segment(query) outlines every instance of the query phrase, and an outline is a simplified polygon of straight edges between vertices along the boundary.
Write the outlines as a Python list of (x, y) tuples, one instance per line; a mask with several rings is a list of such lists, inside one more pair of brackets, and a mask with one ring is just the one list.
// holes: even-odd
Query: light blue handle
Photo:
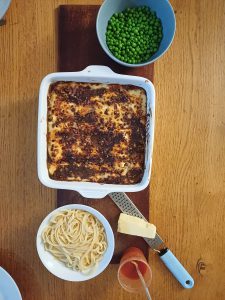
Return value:
[(184, 288), (192, 288), (194, 285), (194, 281), (193, 279), (174, 255), (169, 249), (164, 250), (166, 251), (162, 251), (162, 253), (160, 256), (160, 258), (174, 276), (180, 283)]

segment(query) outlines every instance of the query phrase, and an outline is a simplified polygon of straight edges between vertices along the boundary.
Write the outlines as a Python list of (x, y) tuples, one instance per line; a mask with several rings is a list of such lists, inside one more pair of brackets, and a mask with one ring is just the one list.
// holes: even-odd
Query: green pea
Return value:
[(156, 13), (151, 11), (149, 7), (145, 6), (140, 6), (138, 7), (128, 8), (121, 12), (114, 14), (110, 19), (107, 26), (106, 33), (106, 41), (107, 45), (112, 53), (118, 58), (123, 61), (131, 63), (137, 63), (148, 60), (153, 53), (157, 51), (161, 42), (163, 35), (162, 24), (160, 19), (156, 15)]

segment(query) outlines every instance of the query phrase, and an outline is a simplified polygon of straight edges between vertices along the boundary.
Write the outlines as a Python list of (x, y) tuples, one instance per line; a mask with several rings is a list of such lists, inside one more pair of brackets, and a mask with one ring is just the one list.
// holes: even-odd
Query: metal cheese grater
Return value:
[[(180, 283), (184, 288), (192, 288), (194, 285), (194, 280), (170, 250), (166, 246), (163, 241), (161, 237), (156, 233), (155, 239), (143, 238), (146, 242), (153, 250), (157, 252), (160, 258), (174, 276)], [(123, 212), (129, 215), (135, 216), (146, 220), (146, 219), (134, 204), (130, 198), (124, 193), (120, 192), (114, 192), (109, 194), (110, 197), (119, 208)]]

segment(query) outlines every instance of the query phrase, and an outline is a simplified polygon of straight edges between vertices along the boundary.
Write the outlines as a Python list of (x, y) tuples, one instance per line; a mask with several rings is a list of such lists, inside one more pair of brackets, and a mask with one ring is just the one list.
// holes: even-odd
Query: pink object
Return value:
[(129, 247), (124, 253), (121, 259), (118, 271), (118, 280), (120, 284), (123, 288), (129, 292), (132, 292), (137, 293), (143, 291), (143, 287), (135, 266), (136, 265), (131, 262), (133, 261), (138, 265), (138, 269), (139, 269), (144, 279), (147, 288), (148, 287), (149, 287), (151, 283), (152, 277), (152, 272), (150, 267), (142, 251), (138, 248), (134, 247)]

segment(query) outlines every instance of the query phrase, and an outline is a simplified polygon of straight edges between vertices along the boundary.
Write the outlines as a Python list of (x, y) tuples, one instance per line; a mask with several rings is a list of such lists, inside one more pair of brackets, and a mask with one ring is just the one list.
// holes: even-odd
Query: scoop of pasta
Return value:
[(95, 267), (97, 263), (101, 260), (107, 247), (107, 242), (105, 230), (100, 221), (92, 214), (86, 211), (76, 209), (72, 209), (59, 212), (51, 218), (49, 225), (42, 231), (42, 238), (45, 249), (66, 265), (68, 267), (81, 272), (85, 273)]

